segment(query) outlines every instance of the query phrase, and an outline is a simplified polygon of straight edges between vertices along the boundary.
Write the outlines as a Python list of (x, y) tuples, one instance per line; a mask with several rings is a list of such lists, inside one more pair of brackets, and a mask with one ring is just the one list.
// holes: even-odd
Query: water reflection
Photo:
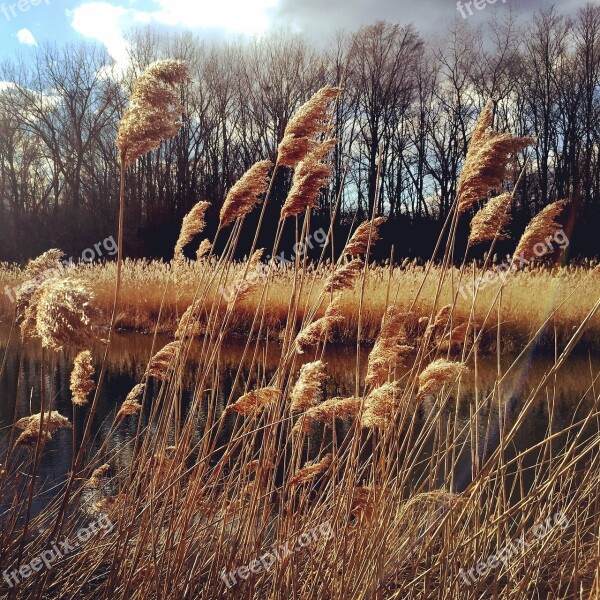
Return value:
[[(38, 344), (29, 344), (22, 349), (14, 339), (8, 346), (9, 328), (0, 325), (0, 362), (6, 353), (6, 366), (0, 381), (0, 452), (6, 449), (8, 427), (16, 412), (17, 419), (39, 411), (42, 376), (54, 409), (73, 420), (75, 431), (63, 430), (57, 432), (46, 446), (42, 459), (40, 488), (46, 489), (46, 498), (54, 493), (52, 489), (61, 484), (71, 467), (73, 438), (81, 439), (86, 409), (73, 410), (70, 397), (69, 381), (74, 355), (68, 351), (62, 354), (48, 354), (42, 370), (42, 351)], [(583, 356), (574, 356), (552, 381), (549, 389), (539, 395), (536, 407), (514, 440), (514, 452), (531, 447), (545, 438), (549, 431), (558, 431), (570, 426), (577, 417), (582, 418), (594, 400), (589, 388), (600, 361)], [(108, 432), (116, 411), (133, 386), (141, 380), (153, 349), (159, 349), (171, 340), (138, 334), (116, 335), (93, 429), (93, 448), (97, 448)], [(477, 366), (477, 386), (473, 375), (464, 379), (457, 408), (449, 405), (443, 417), (445, 421), (457, 416), (458, 428), (468, 428), (472, 420), (473, 407), (481, 405), (492, 392), (497, 372), (496, 358), (479, 359)], [(526, 356), (502, 384), (502, 402), (509, 424), (517, 413), (523, 401), (537, 385), (552, 364), (551, 358)], [(354, 391), (355, 347), (329, 349), (324, 358), (328, 366), (327, 397), (352, 395)], [(222, 408), (231, 392), (234, 379), (243, 355), (243, 343), (230, 342), (222, 351), (217, 402)], [(478, 453), (481, 458), (494, 449), (497, 441), (499, 411), (496, 405), (484, 406), (477, 421)], [(115, 467), (129, 465), (131, 442), (137, 431), (137, 418), (128, 418), (116, 430), (110, 448), (119, 450), (112, 462)], [(273, 343), (261, 345), (252, 380), (269, 380), (279, 361), (279, 348)], [(467, 442), (457, 460), (454, 476), (455, 489), (460, 491), (470, 482), (473, 469), (470, 446)], [(199, 365), (193, 351), (184, 383), (183, 406), (187, 406)], [(553, 420), (550, 426), (548, 398), (555, 395)], [(159, 389), (150, 382), (148, 390), (150, 398), (156, 398)], [(96, 364), (100, 361), (101, 351), (100, 347), (93, 349)], [(147, 422), (151, 403), (147, 402), (142, 419)], [(506, 370), (513, 360), (506, 356), (501, 369)], [(241, 380), (243, 384), (251, 375), (245, 367)], [(37, 499), (35, 511), (46, 501), (43, 496)], [(366, 366), (367, 350), (361, 356), (362, 369)], [(314, 360), (315, 356), (306, 356), (305, 361)], [(441, 473), (437, 475), (442, 480), (446, 474)]]

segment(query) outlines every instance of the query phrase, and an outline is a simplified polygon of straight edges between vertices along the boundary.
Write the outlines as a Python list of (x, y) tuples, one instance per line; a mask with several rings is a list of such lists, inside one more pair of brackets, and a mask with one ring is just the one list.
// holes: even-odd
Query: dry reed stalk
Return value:
[(332, 462), (332, 454), (330, 453), (319, 460), (309, 462), (301, 469), (292, 476), (288, 481), (288, 486), (291, 488), (297, 487), (310, 482), (326, 471)]
[(336, 419), (348, 419), (356, 417), (360, 409), (361, 403), (361, 398), (355, 397), (349, 397), (345, 398), (339, 397), (329, 399), (318, 405), (310, 408), (304, 413), (300, 417), (292, 429), (292, 434), (295, 435), (301, 432), (306, 433), (311, 433), (314, 422), (321, 422), (326, 423)]
[(419, 390), (419, 396), (430, 395), (435, 395), (440, 392), (445, 385), (449, 384), (453, 384), (464, 374), (468, 371), (467, 367), (462, 363), (449, 361), (445, 359), (440, 358), (429, 364), (420, 374), (418, 378)]
[(315, 406), (319, 400), (322, 386), (325, 376), (325, 364), (319, 360), (318, 361), (306, 363), (300, 369), (299, 377), (292, 390), (290, 396), (292, 412), (303, 412)]
[(361, 416), (361, 426), (367, 428), (387, 429), (393, 425), (395, 417), (399, 414), (400, 410), (398, 400), (402, 397), (402, 392), (397, 381), (383, 384), (383, 385), (371, 391), (365, 400), (364, 411)]
[(329, 115), (329, 108), (333, 101), (337, 100), (341, 92), (340, 88), (325, 86), (313, 95), (294, 115), (287, 124), (283, 138), (278, 148), (277, 164), (283, 166), (294, 168), (313, 150), (316, 137), (324, 135)]
[(188, 68), (184, 62), (172, 60), (162, 60), (151, 64), (134, 83), (129, 105), (121, 120), (117, 137), (117, 144), (121, 160), (127, 165), (131, 165), (141, 156), (152, 150), (157, 149), (162, 141), (172, 137), (179, 131), (180, 125), (179, 118), (182, 112), (177, 93), (177, 86), (188, 80)]
[(365, 382), (369, 385), (382, 385), (395, 369), (406, 365), (407, 358), (415, 349), (407, 344), (405, 325), (407, 314), (399, 312), (395, 307), (388, 307), (382, 319), (380, 332), (369, 355), (367, 371)]
[(196, 204), (184, 218), (179, 236), (175, 246), (174, 254), (176, 258), (183, 254), (184, 247), (192, 241), (196, 235), (202, 232), (206, 224), (205, 213), (210, 206), (210, 202), (201, 201)]
[(316, 345), (321, 342), (335, 324), (343, 321), (343, 317), (340, 308), (340, 295), (335, 295), (332, 301), (327, 308), (324, 316), (310, 324), (300, 331), (296, 338), (295, 343), (296, 350), (299, 354), (303, 354), (306, 348)]
[(471, 230), (468, 242), (469, 247), (479, 244), (493, 241), (505, 239), (509, 237), (505, 229), (510, 221), (510, 217), (509, 208), (511, 204), (513, 196), (509, 193), (505, 193), (490, 199), (484, 207), (476, 213), (471, 222), (470, 226)]
[(365, 264), (357, 258), (346, 264), (338, 266), (334, 272), (329, 276), (325, 283), (324, 292), (327, 293), (340, 292), (346, 290), (351, 290), (355, 287), (356, 280)]
[(325, 157), (335, 147), (335, 140), (326, 140), (315, 147), (298, 165), (294, 173), (292, 185), (281, 212), (281, 217), (285, 218), (298, 215), (315, 206), (322, 189), (328, 187), (331, 174), (331, 166), (324, 161)]
[(76, 357), (70, 379), (70, 388), (72, 395), (72, 403), (79, 406), (87, 405), (89, 393), (94, 389), (94, 382), (92, 378), (94, 374), (94, 369), (92, 363), (92, 359), (90, 351), (86, 350), (79, 353)]
[(136, 384), (129, 393), (116, 415), (116, 419), (120, 420), (128, 416), (136, 414), (140, 411), (142, 407), (138, 400), (142, 395), (145, 388), (145, 384)]
[(250, 417), (255, 417), (275, 404), (282, 395), (279, 389), (271, 387), (266, 387), (252, 391), (241, 396), (237, 401), (226, 408), (226, 412), (231, 413), (236, 413)]
[(89, 479), (85, 482), (85, 487), (90, 488), (96, 488), (100, 487), (102, 478), (104, 478), (108, 472), (110, 468), (110, 464), (103, 464), (95, 469)]
[(90, 340), (95, 339), (96, 330), (99, 323), (99, 313), (93, 306), (94, 294), (86, 289), (82, 281), (69, 278), (44, 282), (33, 295), (25, 313), (21, 328), (23, 338), (34, 337), (39, 337), (44, 347), (59, 351), (65, 346), (84, 347)]
[(370, 220), (362, 223), (356, 230), (352, 236), (344, 249), (344, 253), (353, 256), (358, 256), (366, 253), (369, 240), (369, 235), (371, 235), (371, 245), (379, 239), (379, 227), (386, 221), (386, 217), (375, 217), (372, 222)]
[(492, 121), (493, 104), (491, 100), (482, 111), (475, 126), (463, 168), (458, 182), (457, 193), (458, 212), (462, 213), (469, 209), (477, 202), (485, 198), (491, 190), (500, 188), (508, 173), (509, 155), (522, 150), (533, 143), (533, 139), (516, 137), (509, 133), (502, 134), (493, 130), (488, 131)]
[(258, 162), (251, 167), (230, 190), (224, 202), (220, 212), (220, 226), (225, 227), (238, 218), (243, 217), (249, 213), (261, 200), (266, 193), (269, 185), (269, 179), (271, 171), (274, 165), (270, 160), (264, 160)]
[(152, 357), (149, 363), (147, 371), (148, 375), (152, 376), (158, 379), (165, 380), (168, 376), (168, 371), (178, 353), (181, 346), (181, 340), (177, 340), (166, 345)]
[[(16, 445), (32, 447), (36, 447), (40, 433), (40, 426), (42, 423), (42, 414), (38, 413), (20, 419), (15, 423), (15, 427), (24, 430), (16, 441)], [(53, 433), (61, 429), (69, 429), (73, 426), (68, 419), (56, 411), (51, 411), (43, 414), (43, 423), (41, 431), (42, 441), (50, 440)]]
[[(568, 202), (567, 200), (560, 200), (547, 206), (531, 220), (521, 238), (514, 253), (514, 256), (524, 256), (526, 260), (532, 261), (539, 254), (535, 252), (536, 245), (540, 244), (546, 249), (548, 243), (546, 239), (548, 237), (552, 238), (561, 227), (557, 220), (558, 216), (561, 214)], [(515, 261), (512, 266), (517, 266)]]

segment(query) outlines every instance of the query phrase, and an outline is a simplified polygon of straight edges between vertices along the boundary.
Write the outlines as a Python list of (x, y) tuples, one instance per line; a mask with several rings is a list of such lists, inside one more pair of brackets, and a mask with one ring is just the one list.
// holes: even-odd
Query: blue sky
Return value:
[[(30, 52), (37, 45), (45, 42), (96, 41), (105, 46), (116, 61), (125, 54), (126, 44), (123, 35), (132, 26), (154, 25), (163, 29), (190, 30), (206, 38), (260, 34), (271, 28), (285, 26), (324, 39), (332, 35), (336, 29), (352, 30), (379, 19), (401, 22), (414, 22), (418, 29), (426, 34), (442, 30), (454, 19), (459, 18), (455, 0), (105, 0), (0, 0), (0, 60), (22, 53)], [(525, 13), (550, 6), (550, 0), (495, 0), (495, 4), (486, 4), (482, 10), (469, 17), (473, 22), (512, 9)], [(556, 4), (563, 13), (572, 13), (585, 4), (586, 0), (562, 0)]]

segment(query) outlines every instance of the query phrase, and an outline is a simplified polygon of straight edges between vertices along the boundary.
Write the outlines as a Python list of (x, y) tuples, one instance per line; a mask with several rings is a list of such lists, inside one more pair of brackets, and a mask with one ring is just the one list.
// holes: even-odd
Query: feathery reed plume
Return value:
[(402, 392), (397, 382), (383, 383), (383, 385), (371, 391), (365, 400), (364, 410), (361, 416), (361, 426), (367, 428), (372, 428), (385, 429), (393, 425), (395, 416), (400, 412), (398, 402)]
[(359, 259), (355, 259), (344, 265), (339, 266), (328, 278), (325, 283), (324, 293), (339, 292), (345, 290), (352, 290), (354, 287), (356, 279), (364, 266), (364, 263)]
[(142, 395), (145, 388), (145, 384), (136, 384), (129, 393), (119, 410), (116, 416), (116, 420), (120, 420), (127, 416), (136, 414), (140, 411), (142, 407), (138, 400)]
[(454, 384), (458, 378), (468, 371), (467, 367), (463, 363), (449, 361), (445, 359), (440, 358), (429, 364), (420, 374), (418, 378), (419, 390), (419, 396), (430, 395), (435, 395), (447, 384)]
[(394, 370), (405, 365), (406, 357), (412, 353), (414, 349), (405, 343), (406, 337), (405, 323), (407, 315), (398, 311), (395, 307), (389, 306), (383, 317), (380, 332), (369, 355), (367, 371), (365, 382), (369, 385), (382, 385)]
[(196, 258), (198, 261), (202, 259), (207, 256), (211, 249), (212, 243), (207, 239), (202, 240), (196, 253)]
[(319, 144), (300, 162), (295, 170), (291, 189), (282, 208), (281, 214), (282, 218), (298, 215), (315, 206), (321, 190), (328, 186), (331, 173), (331, 166), (324, 161), (327, 154), (334, 148), (336, 141), (330, 139)]
[[(546, 238), (555, 236), (556, 231), (562, 228), (556, 219), (562, 212), (568, 202), (567, 200), (560, 200), (547, 206), (531, 220), (521, 238), (514, 253), (514, 257), (523, 256), (530, 261), (534, 259), (539, 254), (534, 251), (537, 244), (547, 247), (547, 243)], [(517, 266), (515, 261), (512, 266)]]
[(75, 359), (73, 368), (70, 379), (70, 388), (72, 395), (72, 403), (79, 406), (87, 404), (88, 400), (88, 396), (94, 387), (94, 382), (92, 378), (94, 374), (94, 369), (92, 363), (92, 359), (90, 351), (86, 350), (79, 353)]
[(313, 95), (295, 114), (288, 123), (282, 140), (279, 145), (277, 161), (278, 165), (294, 168), (313, 148), (314, 138), (325, 133), (331, 103), (338, 98), (341, 92), (341, 88), (325, 86)]
[(488, 130), (491, 124), (493, 105), (490, 101), (483, 110), (475, 126), (463, 169), (460, 176), (457, 191), (458, 212), (462, 213), (470, 208), (478, 201), (486, 197), (491, 190), (500, 188), (503, 181), (507, 176), (509, 161), (509, 155), (522, 150), (533, 143), (533, 139), (516, 137), (509, 133), (502, 134), (496, 131)]
[(372, 244), (379, 239), (379, 227), (386, 221), (386, 217), (375, 217), (372, 222), (370, 220), (364, 222), (357, 228), (344, 249), (344, 253), (354, 257), (362, 254), (366, 254), (370, 231), (371, 233), (371, 242)]
[(156, 353), (151, 359), (148, 366), (147, 372), (149, 375), (162, 380), (166, 380), (169, 368), (171, 367), (175, 357), (178, 353), (181, 346), (181, 341), (177, 340), (169, 343)]
[(432, 336), (434, 336), (440, 332), (445, 330), (449, 323), (450, 317), (453, 309), (453, 305), (449, 304), (442, 307), (431, 322), (428, 322), (424, 335), (427, 341)]
[(176, 257), (183, 254), (184, 247), (192, 241), (195, 236), (203, 230), (206, 224), (205, 218), (205, 214), (210, 205), (209, 202), (202, 201), (197, 203), (185, 217), (184, 217), (179, 237), (176, 243), (174, 253)]
[(321, 389), (325, 376), (325, 364), (319, 360), (318, 361), (306, 363), (300, 369), (299, 377), (294, 386), (290, 395), (292, 412), (303, 412), (316, 405), (321, 395)]
[(91, 488), (96, 488), (100, 487), (102, 478), (104, 478), (110, 468), (110, 464), (103, 464), (97, 468), (93, 471), (91, 476), (85, 483), (84, 487)]
[(251, 167), (230, 190), (224, 202), (220, 212), (220, 223), (221, 227), (225, 227), (236, 219), (244, 216), (250, 212), (261, 200), (263, 195), (266, 194), (269, 184), (269, 179), (270, 173), (274, 165), (270, 160), (264, 160), (258, 162)]
[(474, 245), (493, 241), (494, 239), (501, 240), (509, 237), (505, 230), (510, 220), (510, 214), (508, 210), (512, 201), (513, 196), (509, 193), (505, 193), (490, 199), (482, 209), (476, 213), (471, 222), (470, 226), (471, 230), (468, 243), (469, 248)]
[(274, 405), (281, 396), (281, 391), (276, 388), (270, 387), (266, 387), (252, 391), (241, 396), (237, 401), (226, 408), (226, 412), (231, 413), (235, 413), (253, 417), (257, 416), (263, 411)]
[(19, 287), (16, 297), (16, 306), (17, 322), (20, 323), (33, 295), (40, 284), (47, 279), (53, 278), (62, 272), (64, 268), (62, 261), (64, 257), (63, 252), (57, 249), (50, 249), (38, 257), (29, 261), (24, 270), (23, 275), (23, 282)]
[(86, 289), (81, 281), (69, 278), (58, 280), (47, 281), (38, 288), (32, 297), (25, 313), (21, 328), (23, 338), (32, 337), (39, 337), (44, 347), (58, 351), (68, 345), (81, 348), (86, 346), (89, 341), (95, 337), (95, 331), (99, 322), (99, 313), (93, 306), (94, 295)]
[(297, 336), (295, 342), (296, 350), (299, 354), (303, 354), (306, 348), (316, 345), (324, 338), (334, 324), (342, 322), (343, 318), (340, 308), (340, 296), (336, 294), (326, 310), (324, 316), (310, 324), (300, 331)]
[(361, 404), (361, 398), (357, 397), (350, 397), (344, 398), (340, 397), (336, 397), (327, 400), (320, 404), (312, 407), (302, 414), (292, 429), (292, 434), (297, 434), (301, 432), (310, 433), (315, 422), (321, 422), (326, 423), (336, 419), (346, 419), (353, 418), (358, 414)]
[(260, 280), (264, 278), (267, 268), (263, 266), (261, 261), (264, 252), (263, 248), (255, 251), (248, 263), (247, 268), (243, 268), (231, 287), (230, 298), (228, 304), (231, 309), (238, 303), (249, 296), (257, 286)]
[(196, 302), (188, 307), (179, 320), (178, 326), (175, 335), (175, 340), (182, 340), (189, 337), (196, 337), (206, 333), (206, 324), (200, 321), (196, 313), (198, 310), (198, 303)]
[(141, 156), (152, 150), (157, 149), (162, 141), (172, 137), (179, 131), (182, 108), (179, 103), (177, 86), (188, 79), (188, 67), (184, 62), (172, 60), (161, 60), (149, 65), (134, 83), (129, 105), (120, 122), (117, 141), (120, 157), (127, 165), (131, 165)]
[(332, 455), (330, 452), (320, 460), (306, 463), (303, 468), (296, 472), (288, 481), (288, 487), (293, 488), (311, 482), (317, 477), (325, 472), (332, 462)]
[[(25, 430), (16, 441), (16, 445), (22, 446), (35, 447), (40, 435), (40, 427), (42, 423), (42, 417), (41, 412), (33, 415), (20, 419), (15, 423), (15, 427)], [(45, 441), (51, 439), (53, 433), (60, 429), (69, 429), (73, 426), (68, 419), (56, 411), (51, 411), (43, 414), (43, 423), (41, 431), (41, 441)]]
[(285, 135), (278, 146), (278, 158), (277, 165), (293, 168), (300, 163), (317, 144), (316, 140), (303, 137), (298, 138), (291, 135)]

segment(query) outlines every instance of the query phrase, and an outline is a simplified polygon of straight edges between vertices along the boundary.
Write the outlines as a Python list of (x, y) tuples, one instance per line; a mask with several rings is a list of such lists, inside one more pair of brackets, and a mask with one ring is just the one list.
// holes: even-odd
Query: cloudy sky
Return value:
[[(133, 26), (151, 25), (174, 30), (190, 30), (208, 38), (244, 35), (259, 35), (275, 27), (287, 27), (324, 40), (337, 29), (352, 30), (379, 19), (402, 23), (413, 22), (425, 36), (444, 30), (453, 19), (462, 18), (455, 0), (106, 0), (0, 0), (0, 60), (20, 52), (28, 52), (37, 45), (46, 42), (61, 42), (83, 40), (94, 40), (104, 44), (115, 59), (120, 60), (125, 54), (127, 45), (122, 34)], [(556, 4), (563, 13), (573, 13), (589, 0), (477, 0), (481, 10), (463, 8), (464, 17), (474, 23), (494, 14), (500, 14), (511, 9), (524, 13)]]

